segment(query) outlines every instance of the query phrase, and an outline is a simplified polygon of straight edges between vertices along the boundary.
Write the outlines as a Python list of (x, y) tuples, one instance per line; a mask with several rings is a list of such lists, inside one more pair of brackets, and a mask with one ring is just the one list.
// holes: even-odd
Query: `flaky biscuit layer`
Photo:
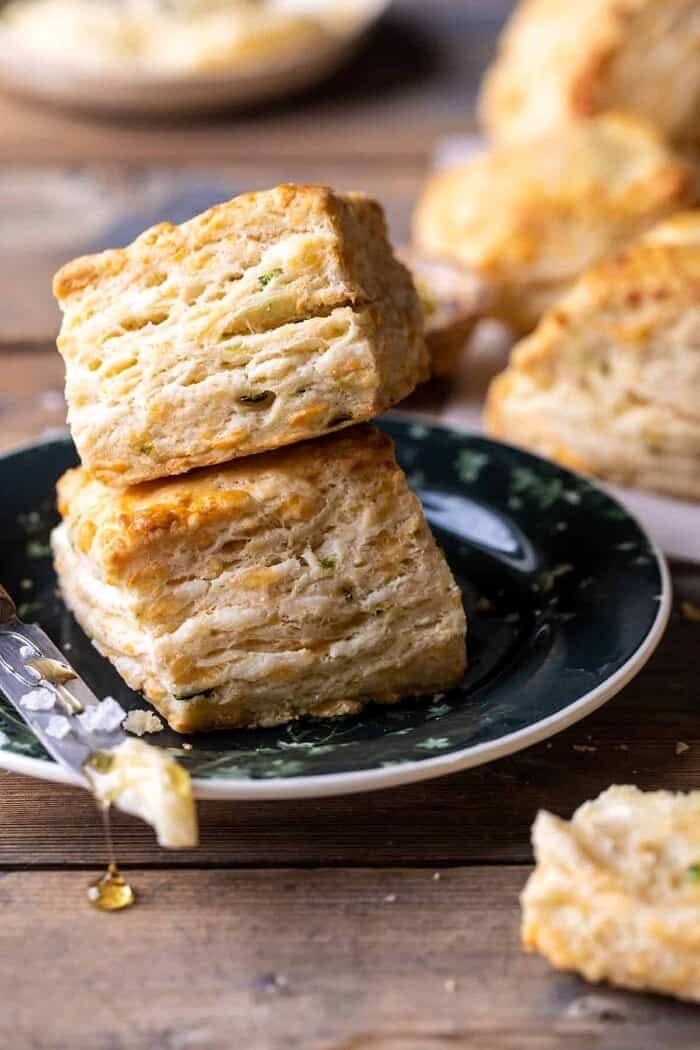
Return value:
[(122, 492), (105, 486), (81, 469), (68, 472), (59, 484), (59, 507), (64, 520), (51, 540), (62, 594), (85, 630), (133, 688), (141, 690), (176, 729), (183, 731), (233, 725), (272, 725), (304, 714), (329, 715), (357, 710), (367, 701), (392, 702), (406, 695), (435, 692), (458, 683), (465, 667), (465, 622), (459, 590), (395, 459), (391, 442), (372, 427), (359, 427), (336, 435), (169, 480), (147, 483)]
[(58, 345), (66, 363), (69, 424), (84, 466), (104, 482), (121, 487), (285, 445), (368, 419), (405, 397), (429, 373), (421, 309), (409, 272), (392, 255), (380, 206), (360, 194), (336, 194), (324, 187), (283, 186), (271, 191), (242, 195), (179, 226), (163, 224), (145, 232), (129, 247), (75, 260), (57, 273), (53, 287), (64, 314)]

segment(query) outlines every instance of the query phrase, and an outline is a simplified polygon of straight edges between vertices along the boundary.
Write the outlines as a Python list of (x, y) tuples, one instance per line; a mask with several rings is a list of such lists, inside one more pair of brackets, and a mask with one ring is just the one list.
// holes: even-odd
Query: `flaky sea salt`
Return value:
[(161, 719), (152, 712), (140, 709), (132, 709), (128, 714), (123, 724), (123, 729), (140, 737), (148, 733), (153, 733), (160, 732), (163, 728), (163, 723)]
[(57, 739), (62, 739), (71, 732), (71, 726), (68, 718), (60, 715), (54, 715), (50, 717), (45, 729), (47, 735)]
[(23, 695), (20, 700), (21, 705), (29, 710), (50, 710), (54, 705), (56, 697), (53, 691), (43, 687), (39, 687)]
[(88, 707), (81, 715), (77, 716), (83, 729), (87, 732), (110, 732), (118, 728), (126, 716), (126, 712), (114, 698), (108, 696), (96, 705)]
[(23, 645), (20, 647), (19, 654), (21, 659), (25, 660), (30, 658), (34, 655), (35, 651), (33, 647), (29, 645)]

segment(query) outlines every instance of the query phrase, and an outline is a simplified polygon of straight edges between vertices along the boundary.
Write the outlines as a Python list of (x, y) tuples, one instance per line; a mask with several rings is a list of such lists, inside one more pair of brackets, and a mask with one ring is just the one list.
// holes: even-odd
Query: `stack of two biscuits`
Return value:
[(463, 674), (465, 621), (458, 589), (396, 462), (390, 440), (365, 422), (409, 394), (428, 371), (420, 307), (410, 276), (392, 253), (380, 207), (362, 194), (335, 194), (324, 187), (285, 187), (235, 198), (176, 228), (166, 223), (147, 231), (125, 249), (76, 260), (59, 271), (53, 287), (65, 315), (58, 346), (66, 361), (69, 422), (83, 464), (58, 482), (62, 523), (53, 534), (54, 557), (64, 598), (85, 630), (130, 686), (142, 692), (178, 731), (275, 724), (303, 715), (336, 715), (356, 711), (369, 700), (384, 702), (449, 687)]

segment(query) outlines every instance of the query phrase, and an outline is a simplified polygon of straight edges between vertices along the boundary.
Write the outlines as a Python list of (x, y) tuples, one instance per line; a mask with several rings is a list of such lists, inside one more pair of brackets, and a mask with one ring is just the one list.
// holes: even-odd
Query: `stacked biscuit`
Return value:
[(420, 306), (410, 276), (392, 254), (380, 206), (360, 194), (336, 194), (324, 187), (285, 187), (241, 196), (177, 227), (165, 223), (147, 231), (126, 249), (75, 260), (57, 274), (53, 288), (65, 315), (58, 344), (66, 363), (69, 422), (83, 465), (59, 481), (60, 526), (53, 532), (53, 551), (64, 598), (87, 633), (133, 689), (140, 689), (178, 731), (236, 725), (272, 725), (304, 714), (333, 715), (356, 711), (369, 700), (385, 702), (454, 685), (463, 674), (465, 622), (458, 589), (397, 463), (389, 440), (365, 422), (406, 396), (428, 373)]
[(700, 253), (700, 212), (687, 211), (698, 203), (697, 128), (700, 115), (700, 16), (696, 0), (597, 0), (579, 5), (542, 0), (520, 0), (502, 35), (497, 55), (483, 82), (479, 115), (491, 142), (483, 153), (462, 166), (433, 175), (420, 199), (414, 221), (415, 250), (482, 281), (484, 312), (506, 322), (521, 339), (505, 372), (490, 386), (485, 422), (490, 433), (607, 480), (637, 485), (682, 498), (700, 499), (700, 366), (698, 272)]

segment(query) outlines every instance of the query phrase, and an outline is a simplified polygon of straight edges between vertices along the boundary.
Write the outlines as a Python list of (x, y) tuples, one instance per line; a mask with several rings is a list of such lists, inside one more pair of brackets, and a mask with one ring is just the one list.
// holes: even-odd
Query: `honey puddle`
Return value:
[(90, 904), (98, 910), (110, 912), (130, 907), (136, 902), (136, 894), (132, 887), (122, 876), (115, 858), (110, 821), (110, 804), (96, 800), (102, 819), (107, 847), (109, 860), (106, 872), (99, 878), (88, 885), (87, 894)]
[(167, 848), (193, 848), (198, 842), (197, 817), (189, 775), (166, 750), (129, 738), (111, 750), (97, 750), (90, 755), (83, 767), (102, 817), (110, 861), (106, 873), (88, 887), (88, 897), (92, 905), (103, 911), (119, 910), (132, 905), (137, 897), (119, 871), (114, 854), (110, 822), (111, 805), (144, 820), (154, 828), (159, 846)]
[[(144, 820), (154, 827), (159, 845), (168, 848), (194, 848), (198, 841), (198, 824), (189, 775), (166, 750), (149, 745), (139, 739), (127, 738), (113, 749), (93, 751), (84, 763), (83, 768), (102, 818), (108, 855), (107, 871), (100, 877), (88, 885), (87, 894), (90, 905), (105, 912), (121, 910), (134, 905), (137, 895), (122, 875), (115, 858), (110, 820), (111, 804)], [(77, 677), (73, 669), (59, 661), (48, 658), (37, 658), (27, 662), (40, 678), (52, 684), (60, 701), (70, 716), (83, 713), (83, 706), (63, 684)], [(124, 713), (112, 699), (111, 704)]]

